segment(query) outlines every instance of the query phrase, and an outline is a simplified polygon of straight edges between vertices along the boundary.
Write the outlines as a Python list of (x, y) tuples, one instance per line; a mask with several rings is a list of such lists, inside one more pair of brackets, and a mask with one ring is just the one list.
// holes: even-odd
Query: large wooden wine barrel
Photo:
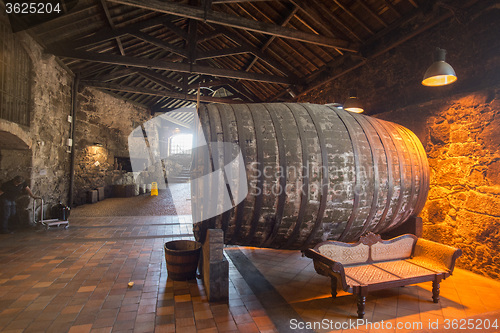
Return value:
[(409, 130), (399, 125), (371, 117), (352, 113), (326, 105), (277, 103), (273, 104), (207, 105), (199, 109), (199, 132), (204, 134), (209, 150), (218, 152), (211, 157), (195, 155), (193, 166), (193, 179), (222, 167), (232, 159), (227, 149), (215, 149), (216, 142), (230, 142), (239, 145), (245, 164), (248, 192), (244, 200), (231, 209), (212, 218), (200, 219), (199, 210), (207, 199), (217, 200), (224, 189), (216, 185), (211, 188), (200, 188), (199, 184), (192, 186), (192, 205), (195, 222), (194, 231), (197, 239), (202, 241), (207, 228), (222, 228), (225, 234), (225, 244), (292, 249), (303, 249), (325, 240), (354, 241), (367, 232), (380, 233), (395, 228), (411, 216), (417, 216), (425, 204), (429, 186), (429, 169), (425, 152), (418, 138)]

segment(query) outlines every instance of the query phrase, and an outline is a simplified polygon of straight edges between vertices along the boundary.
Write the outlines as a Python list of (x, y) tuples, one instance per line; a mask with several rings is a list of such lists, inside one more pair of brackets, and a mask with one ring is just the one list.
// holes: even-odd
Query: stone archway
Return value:
[[(21, 126), (15, 123), (0, 119), (0, 184), (11, 179), (17, 175), (24, 176), (27, 180), (31, 179), (32, 161), (32, 140), (26, 130)], [(30, 199), (26, 196), (22, 196), (17, 203), (18, 220), (21, 225), (25, 225), (31, 220), (30, 209)]]
[(6, 149), (11, 150), (30, 150), (32, 145), (32, 141), (29, 135), (21, 126), (11, 122), (4, 120), (0, 119), (0, 150)]

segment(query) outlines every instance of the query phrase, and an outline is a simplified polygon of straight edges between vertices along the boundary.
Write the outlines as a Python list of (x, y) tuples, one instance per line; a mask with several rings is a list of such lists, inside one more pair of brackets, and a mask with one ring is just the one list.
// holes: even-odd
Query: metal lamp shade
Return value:
[(428, 68), (424, 75), (422, 82), (423, 85), (428, 86), (441, 86), (450, 84), (456, 81), (457, 77), (455, 72), (453, 68), (449, 64), (445, 62), (446, 50), (437, 47), (434, 55), (435, 59), (433, 64)]
[(453, 68), (449, 64), (444, 61), (436, 61), (428, 68), (424, 75), (423, 79), (422, 84), (426, 86), (440, 86), (450, 84), (456, 81), (457, 77), (455, 72)]
[(352, 96), (348, 98), (344, 104), (343, 109), (348, 111), (356, 113), (360, 113), (364, 112), (364, 110), (360, 102), (357, 97), (354, 97)]

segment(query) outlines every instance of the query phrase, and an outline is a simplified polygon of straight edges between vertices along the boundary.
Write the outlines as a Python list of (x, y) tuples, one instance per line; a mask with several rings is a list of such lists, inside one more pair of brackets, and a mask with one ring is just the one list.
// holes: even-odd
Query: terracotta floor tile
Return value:
[(234, 320), (238, 325), (241, 324), (247, 323), (249, 322), (253, 322), (253, 318), (247, 313), (248, 314), (235, 315), (233, 316)]
[(139, 306), (138, 310), (138, 314), (153, 313), (156, 311), (156, 306), (154, 305), (147, 305), (143, 306)]
[(88, 325), (84, 325), (72, 326), (68, 332), (69, 333), (88, 333), (90, 332), (92, 328), (92, 324), (86, 324)]
[(148, 314), (143, 314), (137, 315), (136, 320), (136, 322), (150, 322), (154, 323), (155, 321), (156, 314), (155, 313), (152, 313)]
[[(32, 275), (26, 274), (24, 275), (16, 275), (9, 279), (12, 281), (15, 281), (24, 280), (30, 277)], [(6, 281), (8, 281), (7, 279)]]
[[(209, 303), (201, 280), (172, 281), (166, 273), (163, 249), (164, 242), (181, 229), (178, 224), (179, 216), (164, 217), (98, 217), (74, 219), (71, 225), (92, 226), (88, 228), (71, 228), (63, 232), (45, 233), (27, 232), (16, 236), (23, 237), (23, 266), (3, 265), (0, 274), (0, 330), (5, 333), (9, 330), (29, 332), (71, 332), (79, 330), (98, 333), (111, 332), (278, 332), (268, 310), (263, 305), (267, 299), (258, 297), (230, 260), (230, 302)], [(388, 320), (392, 322), (422, 321), (449, 318), (461, 318), (490, 311), (499, 311), (500, 283), (456, 268), (454, 275), (441, 284), (441, 301), (437, 304), (432, 303), (430, 283), (390, 289), (369, 294), (366, 308), (367, 316), (372, 320)], [(334, 300), (330, 297), (329, 279), (316, 273), (310, 259), (301, 257), (299, 251), (265, 250), (254, 248), (234, 247), (246, 255), (264, 277), (303, 319), (312, 320), (326, 319), (341, 322), (356, 317), (356, 299), (352, 296), (340, 296)], [(14, 263), (19, 261), (16, 252), (12, 251), (3, 257)], [(96, 240), (105, 237), (122, 237), (111, 242)], [(72, 238), (89, 239), (84, 242), (73, 242)], [(0, 251), (7, 251), (10, 245), (3, 245)], [(136, 283), (131, 289), (126, 286), (131, 281)], [(410, 332), (402, 328), (397, 333)], [(367, 332), (366, 328), (352, 331)]]
[(89, 332), (92, 333), (111, 333), (112, 331), (112, 327), (105, 327), (103, 328), (93, 329)]
[(213, 313), (208, 309), (209, 310), (195, 311), (194, 314), (196, 320), (201, 319), (206, 319), (213, 318)]
[(218, 331), (219, 330), (215, 327), (210, 327), (212, 328), (201, 329), (197, 329), (197, 333), (217, 333)]
[(61, 314), (79, 313), (83, 307), (83, 305), (75, 305), (71, 306), (68, 306), (64, 308), (61, 312)]
[(34, 332), (43, 332), (47, 330), (52, 325), (52, 321), (39, 320), (35, 320), (23, 331), (27, 333)]
[(154, 332), (155, 328), (154, 321), (153, 322), (149, 321), (144, 321), (142, 322), (136, 322), (135, 326), (134, 327), (134, 332), (139, 333)]
[(78, 290), (79, 293), (84, 292), (91, 292), (95, 290), (96, 288), (96, 286), (83, 286), (78, 289)]
[(270, 318), (266, 316), (261, 316), (263, 317), (253, 317), (253, 319), (258, 328), (260, 329), (264, 327), (274, 326), (273, 325), (273, 323)]
[(92, 327), (95, 328), (100, 328), (109, 327), (115, 324), (115, 317), (111, 318), (107, 317), (109, 318), (99, 318), (95, 320)]
[(195, 324), (194, 318), (176, 318), (175, 323), (177, 328), (178, 327), (185, 327), (194, 326)]
[(168, 306), (164, 307), (158, 307), (156, 312), (158, 316), (159, 315), (163, 315), (174, 314), (174, 306)]
[(258, 327), (252, 322), (248, 323), (240, 324), (237, 325), (239, 332), (246, 333), (258, 333), (259, 331)]
[(196, 328), (199, 330), (203, 329), (214, 328), (216, 327), (216, 323), (213, 319), (209, 318), (210, 319), (200, 319), (195, 321), (196, 325)]
[(175, 317), (172, 313), (171, 315), (168, 315), (156, 316), (155, 321), (158, 325), (173, 324), (175, 323)]
[(51, 285), (53, 283), (51, 282), (40, 282), (36, 284), (32, 287), (35, 288), (45, 288)]
[(164, 325), (157, 325), (155, 328), (155, 333), (172, 333), (176, 332), (175, 328), (175, 324), (168, 324)]
[(185, 295), (179, 295), (174, 297), (176, 303), (177, 302), (187, 302), (191, 301), (191, 295), (187, 294), (183, 294)]
[(131, 330), (133, 329), (135, 324), (135, 320), (129, 320), (125, 321), (116, 321), (113, 327), (113, 333), (114, 331), (127, 330)]
[(219, 331), (221, 332), (234, 331), (238, 329), (238, 328), (235, 322), (231, 320), (231, 321), (220, 322), (216, 322), (216, 325)]

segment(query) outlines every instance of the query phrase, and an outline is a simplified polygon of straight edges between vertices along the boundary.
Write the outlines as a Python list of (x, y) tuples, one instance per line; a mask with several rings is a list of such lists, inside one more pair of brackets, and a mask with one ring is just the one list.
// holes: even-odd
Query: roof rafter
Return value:
[(203, 52), (199, 52), (196, 58), (197, 60), (214, 58), (227, 56), (239, 54), (250, 53), (252, 52), (252, 49), (248, 47), (244, 46), (237, 46), (239, 47), (224, 48), (224, 49), (208, 51)]
[(185, 73), (192, 73), (232, 78), (255, 81), (284, 84), (291, 84), (288, 78), (264, 74), (243, 72), (234, 70), (204, 66), (193, 64), (168, 62), (163, 60), (157, 60), (142, 58), (115, 55), (63, 49), (52, 49), (47, 51), (59, 57), (71, 58), (88, 61), (135, 67), (159, 69)]
[(164, 41), (158, 38), (152, 36), (146, 33), (139, 31), (130, 31), (129, 34), (146, 42), (166, 50), (186, 58), (187, 56), (187, 52), (181, 48)]
[[(158, 96), (167, 97), (182, 100), (197, 101), (197, 95), (186, 94), (182, 93), (148, 88), (138, 87), (119, 85), (120, 84), (105, 83), (96, 81), (82, 80), (81, 84), (92, 87), (102, 89), (136, 94), (140, 94)], [(200, 101), (206, 102), (221, 103), (232, 104), (237, 103), (241, 103), (241, 101), (236, 101), (232, 99), (228, 98), (221, 98), (206, 96), (200, 96)]]
[(121, 28), (114, 29), (110, 28), (102, 29), (98, 32), (94, 34), (87, 37), (81, 38), (74, 41), (69, 41), (59, 42), (49, 45), (48, 48), (55, 47), (59, 45), (65, 48), (71, 48), (75, 49), (92, 46), (114, 38), (121, 37), (131, 32), (132, 32), (160, 25), (170, 18), (170, 16), (162, 16), (143, 21)]
[(168, 2), (163, 2), (156, 0), (109, 0), (118, 3), (137, 7), (150, 10), (184, 17), (201, 21), (238, 28), (269, 35), (274, 35), (280, 37), (323, 46), (337, 48), (348, 51), (357, 52), (358, 47), (347, 41), (341, 39), (317, 35), (297, 30), (282, 27), (278, 25), (261, 22), (210, 10), (205, 12), (204, 10), (198, 7)]

